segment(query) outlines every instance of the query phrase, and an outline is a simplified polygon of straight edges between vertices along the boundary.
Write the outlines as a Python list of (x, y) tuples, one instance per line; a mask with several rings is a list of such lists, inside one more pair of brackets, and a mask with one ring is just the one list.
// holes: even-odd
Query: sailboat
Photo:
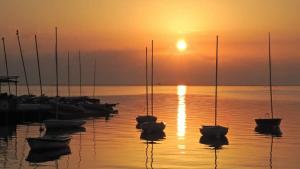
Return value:
[[(145, 122), (140, 125), (141, 128), (144, 133), (149, 133), (147, 134), (154, 133), (161, 133), (165, 129), (166, 125), (164, 122), (148, 121), (150, 122)], [(151, 45), (152, 50), (151, 65), (151, 114), (153, 117), (153, 66), (154, 68), (153, 63), (153, 39)]]
[(50, 136), (46, 135), (48, 136), (44, 136), (32, 138), (26, 138), (27, 141), (31, 149), (32, 150), (36, 151), (41, 150), (51, 149), (62, 148), (68, 146), (71, 140), (71, 137), (69, 136)]
[[(56, 69), (56, 99), (55, 103), (56, 109), (56, 119), (52, 119), (46, 120), (44, 122), (45, 126), (47, 129), (60, 128), (72, 128), (79, 127), (86, 123), (84, 120), (62, 120), (58, 119), (58, 110), (59, 108), (63, 109), (63, 105), (65, 108), (67, 106), (70, 107), (70, 106), (62, 104), (59, 103), (58, 86), (58, 65), (57, 48), (57, 28), (55, 28), (55, 36), (56, 34), (55, 43), (55, 51)], [(76, 110), (76, 107), (73, 109)]]
[(272, 86), (272, 78), (271, 55), (271, 43), (270, 32), (269, 35), (269, 81), (270, 99), (271, 117), (272, 118), (263, 118), (255, 119), (255, 121), (257, 125), (258, 128), (268, 128), (270, 129), (275, 128), (279, 128), (280, 124), (282, 119), (280, 118), (274, 118), (273, 107), (273, 103)]
[(206, 125), (199, 129), (201, 134), (206, 137), (210, 137), (217, 138), (225, 137), (228, 132), (228, 129), (229, 128), (218, 125), (217, 124), (217, 103), (218, 85), (218, 35), (216, 38), (216, 74), (215, 79), (216, 77), (215, 84), (215, 120), (215, 124), (213, 125)]
[(146, 115), (141, 115), (136, 117), (136, 120), (138, 124), (137, 125), (138, 129), (142, 123), (147, 122), (156, 122), (157, 119), (158, 118), (152, 115), (154, 114), (150, 115), (149, 116), (149, 112), (148, 109), (149, 111), (148, 104), (149, 106), (148, 102), (149, 104), (148, 97), (148, 61), (147, 50), (147, 46), (146, 49), (146, 77), (145, 81), (146, 91)]

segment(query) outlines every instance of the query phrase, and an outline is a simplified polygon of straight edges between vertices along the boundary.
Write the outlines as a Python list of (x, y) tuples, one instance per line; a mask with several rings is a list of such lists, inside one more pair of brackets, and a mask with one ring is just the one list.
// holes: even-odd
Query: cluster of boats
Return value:
[(151, 47), (151, 95), (151, 114), (150, 116), (149, 109), (149, 103), (148, 84), (148, 63), (147, 46), (146, 49), (146, 82), (145, 80), (146, 86), (146, 115), (141, 115), (136, 117), (136, 121), (137, 123), (136, 127), (142, 130), (141, 137), (143, 139), (151, 141), (155, 141), (161, 139), (163, 139), (165, 136), (164, 130), (166, 126), (167, 125), (163, 122), (157, 122), (157, 117), (153, 115), (153, 64), (153, 42), (152, 40)]
[[(228, 141), (226, 137), (229, 128), (224, 126), (218, 125), (217, 121), (218, 107), (218, 57), (219, 39), (217, 35), (216, 40), (216, 63), (215, 86), (215, 98), (214, 125), (204, 125), (198, 129), (202, 136), (200, 142), (213, 145), (214, 147), (218, 147), (224, 144), (228, 144)], [(152, 47), (151, 80), (151, 115), (149, 114), (148, 107), (148, 67), (147, 46), (146, 49), (146, 82), (145, 80), (146, 88), (146, 115), (141, 115), (136, 117), (137, 124), (137, 128), (142, 130), (142, 135), (147, 138), (147, 134), (153, 134), (162, 133), (166, 126), (164, 122), (157, 122), (157, 117), (153, 115), (153, 40), (152, 43)], [(273, 107), (272, 84), (272, 80), (271, 57), (271, 46), (270, 33), (269, 35), (269, 78), (270, 100), (270, 110), (271, 118), (261, 118), (255, 119), (256, 125), (255, 131), (262, 134), (268, 134), (277, 136), (281, 135), (280, 124), (282, 119), (274, 117)], [(159, 134), (158, 134), (158, 136), (164, 136)]]
[[(78, 117), (97, 117), (101, 116), (104, 117), (118, 112), (114, 108), (117, 104), (101, 104), (99, 99), (95, 99), (86, 97), (75, 97), (71, 98), (63, 97), (60, 98), (54, 98), (55, 101), (49, 100), (51, 106), (54, 107), (51, 111), (54, 111), (56, 115), (56, 119), (48, 119), (43, 121), (45, 127), (47, 131), (55, 130), (60, 129), (64, 130), (80, 128), (81, 126), (85, 124), (85, 120), (78, 119)], [(44, 135), (44, 136), (33, 138), (27, 138), (28, 144), (32, 150), (40, 150), (58, 148), (64, 147), (68, 145), (71, 139), (69, 136), (61, 135)], [(71, 113), (76, 113), (75, 117)], [(68, 117), (67, 119), (64, 117)]]

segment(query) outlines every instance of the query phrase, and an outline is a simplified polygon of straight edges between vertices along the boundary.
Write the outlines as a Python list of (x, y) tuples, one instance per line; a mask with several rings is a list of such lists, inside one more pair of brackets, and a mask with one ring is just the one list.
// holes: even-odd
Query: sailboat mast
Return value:
[(38, 68), (39, 78), (40, 92), (40, 96), (44, 95), (43, 94), (42, 83), (41, 77), (40, 64), (39, 57), (38, 46), (37, 37), (35, 34), (35, 42), (36, 52), (37, 60)]
[(68, 52), (67, 58), (68, 64), (68, 95), (70, 98), (70, 63), (69, 54), (69, 50)]
[(151, 60), (151, 114), (153, 117), (153, 74), (154, 70), (153, 72), (154, 66), (153, 59), (154, 61), (153, 56), (153, 39), (151, 42), (151, 55), (152, 53)]
[[(4, 37), (2, 37), (3, 46), (5, 61), (6, 68), (6, 72), (7, 78), (9, 76), (8, 65), (7, 56), (6, 52), (5, 41)], [(9, 94), (11, 94), (10, 82), (8, 80), (8, 84)]]
[(145, 60), (146, 68), (145, 72), (146, 71), (145, 73), (146, 75), (146, 80), (145, 78), (146, 82), (145, 80), (146, 88), (146, 107), (147, 117), (149, 113), (148, 108), (148, 61), (147, 50), (147, 46), (146, 48), (146, 62)]
[(56, 97), (58, 97), (58, 59), (57, 44), (57, 27), (55, 27), (55, 55), (56, 69)]
[(218, 35), (216, 38), (216, 70), (215, 74), (216, 72), (215, 77), (215, 127), (217, 124), (217, 102), (218, 86)]
[(81, 77), (81, 60), (80, 49), (79, 51), (79, 83), (80, 87), (79, 85), (80, 89), (80, 97), (82, 95), (81, 82), (82, 78)]
[(96, 83), (96, 64), (97, 60), (95, 57), (94, 62), (94, 74), (93, 87), (93, 97), (95, 97)]
[(270, 94), (270, 98), (271, 114), (273, 120), (273, 103), (272, 88), (272, 74), (271, 59), (271, 42), (270, 31), (269, 34), (269, 80)]
[(22, 61), (23, 68), (25, 79), (27, 90), (28, 95), (30, 95), (30, 93), (28, 81), (26, 70), (25, 64), (23, 56), (23, 54), (20, 41), (19, 35), (19, 31), (17, 29), (16, 33), (19, 47), (21, 59)]

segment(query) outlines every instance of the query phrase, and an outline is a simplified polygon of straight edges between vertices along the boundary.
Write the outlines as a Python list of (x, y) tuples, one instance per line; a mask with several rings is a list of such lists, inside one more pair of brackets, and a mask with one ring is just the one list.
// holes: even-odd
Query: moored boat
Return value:
[(48, 119), (50, 120), (45, 120), (44, 122), (45, 126), (47, 129), (58, 128), (76, 128), (80, 127), (86, 123), (86, 121), (82, 120), (68, 120), (52, 119)]
[(138, 124), (141, 124), (145, 122), (156, 122), (157, 118), (156, 116), (148, 115), (143, 115), (136, 117), (136, 120)]
[(145, 122), (140, 125), (140, 126), (144, 133), (156, 133), (163, 132), (166, 126), (167, 125), (163, 122)]
[(272, 87), (272, 70), (271, 53), (271, 41), (270, 32), (269, 35), (269, 54), (268, 58), (269, 62), (269, 83), (270, 101), (270, 110), (271, 118), (263, 118), (255, 119), (256, 125), (257, 123), (257, 128), (263, 129), (261, 128), (266, 128), (265, 132), (266, 131), (270, 130), (268, 131), (272, 132), (271, 128), (272, 129), (275, 128), (279, 128), (282, 119), (278, 118), (274, 118), (273, 98)]
[(43, 137), (30, 138), (26, 138), (27, 141), (31, 149), (32, 150), (37, 150), (35, 151), (42, 150), (52, 149), (65, 147), (69, 145), (71, 138), (70, 136), (41, 136)]
[(218, 35), (216, 38), (216, 66), (215, 83), (215, 102), (214, 121), (214, 125), (205, 125), (201, 127), (203, 128), (199, 128), (200, 133), (205, 137), (209, 137), (211, 138), (218, 139), (222, 137), (225, 137), (228, 132), (228, 129), (229, 128), (218, 125), (217, 124), (217, 116), (218, 110), (217, 112), (218, 104), (217, 105), (218, 98), (217, 100), (218, 96)]
[(214, 126), (201, 126), (203, 127), (199, 129), (201, 134), (206, 137), (211, 137), (220, 138), (225, 136), (228, 132), (228, 128), (226, 127), (221, 126), (217, 125), (212, 125)]
[(255, 121), (257, 125), (257, 126), (262, 127), (271, 128), (275, 128), (279, 127), (282, 119), (278, 118), (262, 118), (260, 119), (255, 119)]

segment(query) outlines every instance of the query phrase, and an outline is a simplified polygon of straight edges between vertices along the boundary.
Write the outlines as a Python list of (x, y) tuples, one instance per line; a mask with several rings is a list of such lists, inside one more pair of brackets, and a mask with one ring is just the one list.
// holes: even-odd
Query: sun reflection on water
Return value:
[(177, 135), (178, 139), (184, 139), (185, 135), (186, 125), (186, 107), (185, 103), (186, 87), (185, 85), (178, 85), (177, 88), (178, 101), (177, 116)]

